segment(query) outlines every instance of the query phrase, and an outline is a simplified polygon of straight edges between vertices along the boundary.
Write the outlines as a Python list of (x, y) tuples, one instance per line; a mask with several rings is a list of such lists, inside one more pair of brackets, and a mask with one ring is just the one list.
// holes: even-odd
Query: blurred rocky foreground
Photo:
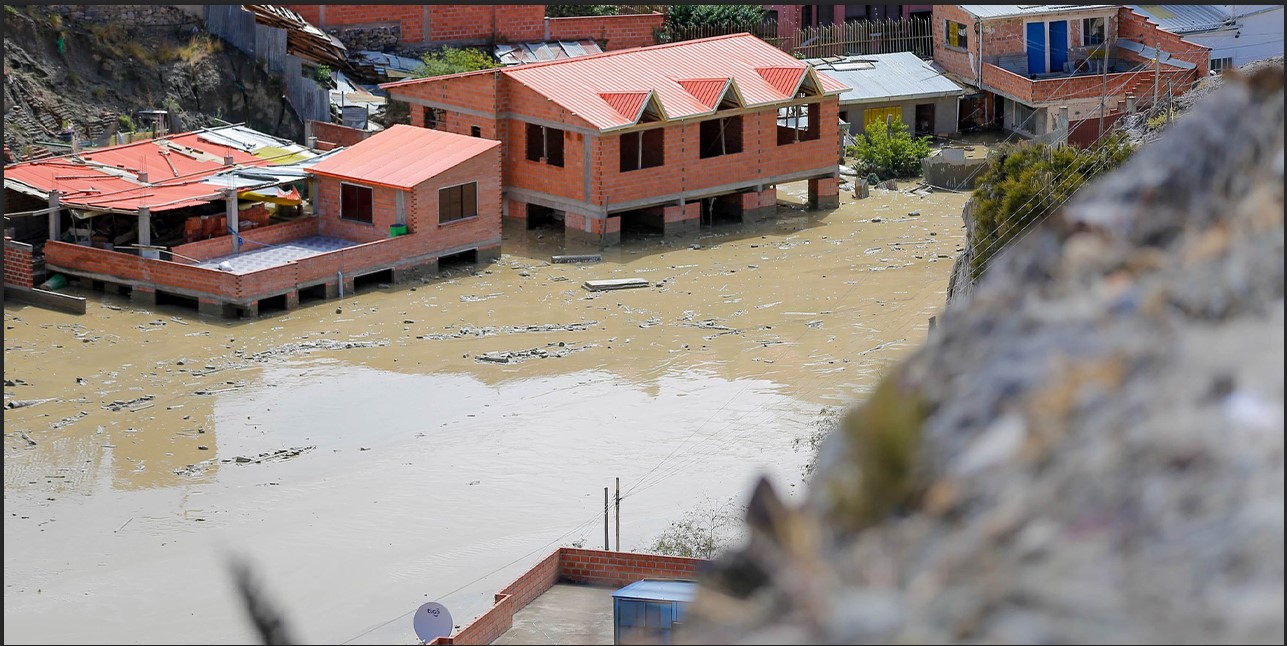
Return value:
[(800, 507), (787, 507), (761, 482), (748, 509), (749, 545), (723, 557), (704, 575), (684, 640), (697, 643), (1284, 643), (1284, 77), (1280, 67), (1226, 82), (1118, 171), (1087, 187), (1060, 212), (997, 259), (964, 306), (948, 310), (922, 350), (887, 377), (867, 401), (849, 412), (823, 444), (810, 494)]

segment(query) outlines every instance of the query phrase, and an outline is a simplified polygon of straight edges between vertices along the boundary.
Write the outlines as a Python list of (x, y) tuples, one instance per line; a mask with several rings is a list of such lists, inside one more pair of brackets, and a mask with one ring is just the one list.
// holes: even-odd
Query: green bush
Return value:
[(584, 5), (574, 4), (572, 5), (546, 5), (546, 16), (551, 18), (568, 17), (593, 16), (606, 16), (617, 15), (619, 12), (619, 5), (594, 5), (588, 4)]
[(127, 114), (120, 114), (117, 119), (119, 132), (132, 132), (136, 131), (136, 125), (131, 116)]
[(324, 85), (328, 85), (329, 86), (332, 80), (332, 69), (326, 65), (320, 65), (314, 69), (313, 78)]
[(422, 58), (422, 62), (413, 72), (413, 76), (417, 78), (432, 77), (494, 68), (500, 65), (488, 54), (481, 50), (475, 49), (459, 49), (447, 47), (439, 52), (426, 53)]
[(914, 177), (921, 173), (920, 161), (930, 154), (930, 137), (915, 138), (900, 118), (895, 118), (890, 129), (876, 125), (867, 129), (865, 133), (848, 152), (856, 159), (855, 170), (861, 175), (872, 173), (883, 179)]
[(1089, 181), (1116, 168), (1134, 152), (1127, 138), (1119, 133), (1109, 137), (1090, 149), (1071, 147), (1053, 147), (1045, 144), (1026, 142), (1003, 146), (994, 151), (986, 168), (978, 179), (973, 195), (975, 202), (975, 236), (971, 266), (972, 279), (978, 280), (991, 258), (1030, 226), (1051, 214)]
[(736, 506), (732, 498), (721, 501), (706, 498), (687, 511), (679, 521), (672, 522), (644, 551), (651, 553), (690, 558), (711, 559), (736, 541), (741, 527), (741, 515), (745, 510)]
[(675, 4), (670, 7), (666, 15), (665, 27), (671, 29), (681, 29), (699, 26), (714, 25), (735, 27), (750, 29), (759, 25), (764, 18), (764, 11), (761, 5), (701, 5)]

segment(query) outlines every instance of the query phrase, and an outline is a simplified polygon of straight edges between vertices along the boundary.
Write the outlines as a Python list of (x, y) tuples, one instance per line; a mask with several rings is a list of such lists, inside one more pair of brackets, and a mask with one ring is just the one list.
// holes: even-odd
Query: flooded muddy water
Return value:
[[(440, 600), (462, 626), (490, 607), (493, 593), (559, 545), (603, 546), (603, 488), (622, 478), (621, 548), (642, 548), (701, 498), (739, 498), (762, 473), (787, 492), (799, 492), (806, 454), (796, 448), (823, 407), (858, 401), (886, 367), (925, 340), (929, 317), (940, 312), (954, 257), (963, 241), (960, 212), (967, 196), (939, 191), (923, 197), (877, 190), (865, 201), (843, 195), (841, 209), (826, 214), (803, 211), (804, 184), (779, 186), (780, 216), (773, 222), (705, 228), (699, 238), (668, 244), (646, 236), (605, 251), (599, 264), (551, 264), (550, 255), (568, 252), (558, 231), (507, 231), (502, 259), (410, 285), (371, 286), (354, 295), (248, 321), (205, 320), (181, 306), (136, 309), (124, 297), (71, 289), (90, 298), (86, 316), (71, 316), (13, 303), (5, 304), (5, 642), (221, 643), (253, 641), (226, 567), (231, 555), (246, 558), (300, 640), (312, 643), (414, 643), (409, 614), (421, 601)], [(588, 293), (584, 280), (644, 277), (647, 288)]]

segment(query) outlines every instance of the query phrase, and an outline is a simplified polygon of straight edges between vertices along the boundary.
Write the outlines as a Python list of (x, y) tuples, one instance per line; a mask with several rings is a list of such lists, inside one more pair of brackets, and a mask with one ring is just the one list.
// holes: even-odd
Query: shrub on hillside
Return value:
[(1087, 182), (1116, 168), (1134, 152), (1127, 138), (1116, 133), (1089, 149), (1070, 147), (1054, 147), (1044, 144), (1029, 142), (1003, 146), (994, 151), (973, 192), (976, 205), (971, 276), (977, 281), (991, 258), (1031, 225), (1044, 219), (1067, 201)]
[(421, 63), (413, 72), (413, 76), (417, 78), (432, 77), (488, 69), (500, 66), (493, 58), (482, 50), (474, 49), (459, 49), (447, 47), (440, 51), (427, 53), (421, 58)]

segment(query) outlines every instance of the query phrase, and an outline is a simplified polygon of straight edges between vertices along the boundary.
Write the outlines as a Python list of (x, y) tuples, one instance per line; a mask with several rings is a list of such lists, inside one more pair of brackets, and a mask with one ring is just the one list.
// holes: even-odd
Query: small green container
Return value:
[(390, 237), (396, 237), (408, 234), (408, 229), (406, 225), (390, 225)]

